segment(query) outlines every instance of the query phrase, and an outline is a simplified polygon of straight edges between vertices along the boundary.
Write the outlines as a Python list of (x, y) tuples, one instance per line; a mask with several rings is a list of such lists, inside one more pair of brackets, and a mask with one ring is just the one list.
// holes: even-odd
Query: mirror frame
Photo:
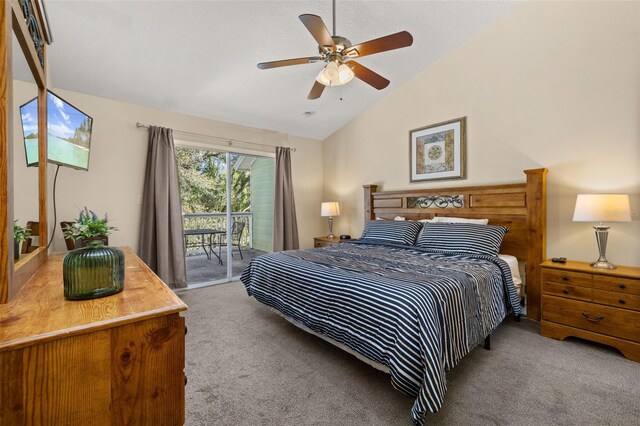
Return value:
[[(0, 44), (0, 112), (0, 155), (0, 225), (0, 303), (8, 303), (33, 276), (47, 259), (48, 228), (47, 223), (47, 189), (46, 92), (47, 88), (46, 79), (46, 44), (52, 43), (45, 11), (41, 0), (3, 0), (0, 12), (0, 36), (3, 40)], [(39, 159), (38, 186), (40, 234), (39, 239), (40, 246), (26, 257), (14, 263), (13, 224), (14, 215), (13, 160), (13, 60), (13, 33), (17, 39), (38, 88), (38, 139)], [(26, 17), (23, 11), (22, 4), (34, 14)], [(36, 44), (40, 49), (41, 57), (37, 53)]]

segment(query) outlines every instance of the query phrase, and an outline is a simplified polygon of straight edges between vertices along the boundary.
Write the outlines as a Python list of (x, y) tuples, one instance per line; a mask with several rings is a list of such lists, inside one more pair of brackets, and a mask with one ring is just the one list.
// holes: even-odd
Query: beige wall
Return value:
[[(616, 264), (640, 265), (640, 2), (536, 2), (524, 4), (490, 27), (407, 82), (324, 141), (324, 200), (341, 200), (344, 213), (334, 222), (338, 232), (360, 235), (363, 225), (363, 201), (361, 184), (379, 183), (383, 190), (516, 182), (524, 181), (524, 168), (548, 167), (548, 255), (583, 260), (594, 260), (598, 253), (591, 224), (571, 222), (576, 194), (582, 192), (619, 192), (632, 194), (633, 223), (612, 224), (607, 257)], [(467, 115), (468, 180), (410, 185), (408, 166), (408, 130)]]
[[(318, 215), (322, 196), (322, 145), (319, 141), (165, 111), (64, 90), (52, 89), (60, 96), (94, 118), (89, 172), (61, 167), (58, 178), (57, 194), (58, 222), (75, 218), (79, 210), (85, 206), (101, 214), (108, 212), (111, 222), (120, 229), (110, 237), (110, 244), (120, 246), (130, 246), (137, 250), (141, 202), (147, 146), (147, 131), (136, 128), (136, 121), (199, 133), (266, 144), (295, 147), (297, 151), (292, 154), (292, 169), (301, 247), (306, 248), (313, 246), (313, 237), (324, 231), (322, 218)], [(24, 153), (21, 158), (16, 157), (16, 167), (21, 167), (20, 173), (26, 177), (16, 182), (16, 193), (28, 195), (35, 187), (36, 169), (27, 169), (24, 165)], [(28, 84), (16, 83), (15, 104), (19, 105), (22, 98), (31, 97)], [(64, 250), (64, 242), (58, 225), (53, 250)], [(16, 149), (23, 149), (20, 131), (16, 127)], [(49, 197), (50, 201), (54, 166), (49, 165)], [(191, 138), (196, 144), (212, 144), (211, 140)], [(16, 205), (28, 205), (28, 199), (23, 202), (16, 200)], [(49, 202), (50, 222), (53, 217)], [(191, 139), (180, 135), (181, 140)], [(239, 151), (241, 145), (235, 144)], [(253, 149), (257, 147), (244, 145)]]

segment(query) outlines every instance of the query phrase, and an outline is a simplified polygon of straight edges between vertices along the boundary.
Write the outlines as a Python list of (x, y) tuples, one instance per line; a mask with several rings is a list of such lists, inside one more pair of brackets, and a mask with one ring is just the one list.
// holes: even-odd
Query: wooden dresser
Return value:
[(541, 335), (557, 339), (563, 339), (569, 336), (578, 337), (612, 346), (618, 349), (629, 359), (640, 362), (640, 268), (620, 266), (613, 270), (592, 268), (588, 262), (569, 261), (565, 264), (554, 263), (548, 260), (542, 263), (542, 308)]
[(179, 312), (188, 308), (130, 249), (125, 248), (125, 287), (122, 292), (112, 296), (86, 301), (66, 301), (63, 296), (62, 255), (53, 255), (9, 304), (0, 305), (0, 425), (48, 424), (53, 425), (182, 425), (184, 421), (184, 377), (185, 325)]
[(314, 248), (325, 247), (327, 247), (338, 243), (343, 242), (351, 241), (351, 239), (342, 240), (338, 237), (332, 237), (334, 238), (326, 237), (314, 237)]

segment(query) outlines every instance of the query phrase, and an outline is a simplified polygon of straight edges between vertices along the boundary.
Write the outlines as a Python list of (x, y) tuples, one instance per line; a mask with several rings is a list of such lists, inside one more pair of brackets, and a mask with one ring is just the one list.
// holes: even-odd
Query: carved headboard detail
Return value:
[(546, 259), (546, 181), (547, 168), (524, 170), (527, 182), (515, 184), (494, 185), (397, 191), (378, 191), (378, 185), (364, 185), (364, 204), (365, 222), (379, 217), (392, 220), (397, 216), (402, 216), (409, 220), (429, 219), (438, 216), (451, 216), (469, 218), (488, 218), (491, 225), (501, 225), (509, 228), (501, 247), (501, 253), (512, 255), (526, 262), (527, 300), (527, 317), (540, 320), (540, 263)]

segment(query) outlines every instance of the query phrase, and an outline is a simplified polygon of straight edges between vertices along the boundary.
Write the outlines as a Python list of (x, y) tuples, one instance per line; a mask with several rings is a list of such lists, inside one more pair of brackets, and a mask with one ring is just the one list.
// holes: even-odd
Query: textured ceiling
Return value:
[[(49, 51), (50, 73), (54, 87), (215, 119), (319, 139), (324, 139), (395, 88), (516, 6), (514, 2), (416, 1), (337, 1), (337, 34), (349, 38), (354, 44), (404, 30), (410, 31), (414, 38), (414, 46), (363, 58), (358, 61), (392, 81), (389, 87), (379, 92), (357, 79), (347, 85), (326, 89), (321, 99), (310, 102), (306, 97), (322, 64), (308, 64), (269, 70), (257, 70), (257, 62), (316, 55), (318, 46), (297, 17), (302, 13), (319, 14), (331, 30), (331, 1), (65, 1), (47, 0), (47, 9), (54, 39)], [(306, 111), (315, 112), (309, 117), (303, 116)]]

